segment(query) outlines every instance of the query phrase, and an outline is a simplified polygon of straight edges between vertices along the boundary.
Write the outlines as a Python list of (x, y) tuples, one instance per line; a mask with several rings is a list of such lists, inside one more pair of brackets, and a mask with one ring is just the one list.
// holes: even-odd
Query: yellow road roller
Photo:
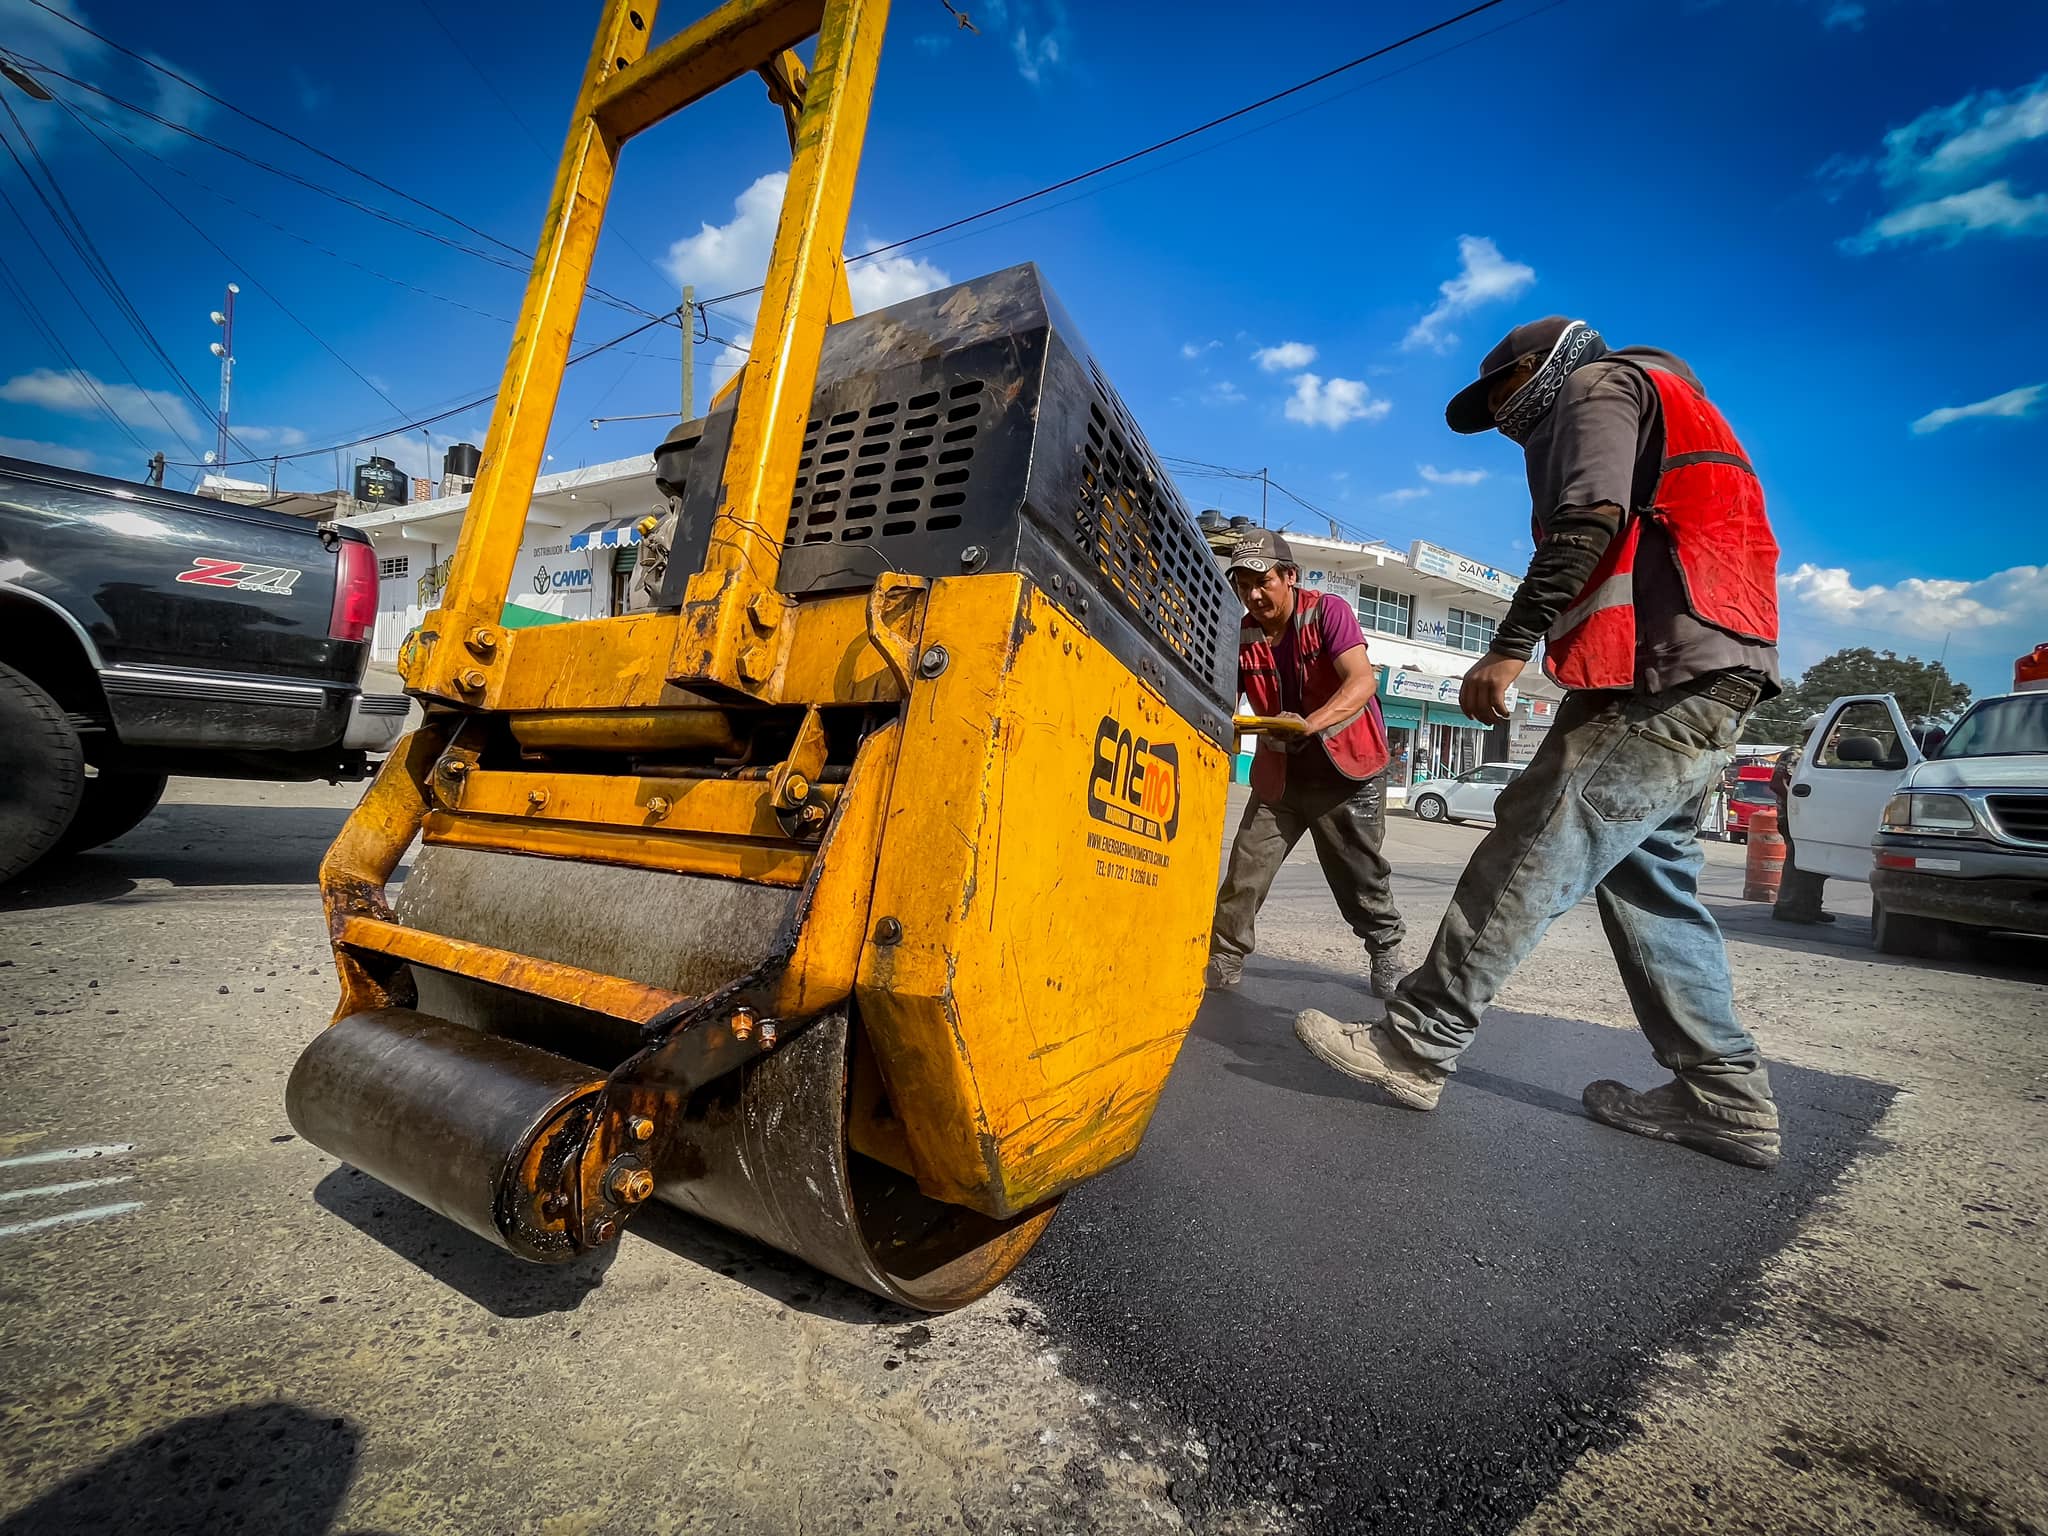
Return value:
[[(1200, 998), (1233, 732), (1235, 606), (1191, 518), (1123, 404), (1034, 267), (1021, 266), (855, 318), (841, 250), (885, 23), (885, 0), (737, 0), (652, 47), (653, 0), (609, 0), (584, 78), (466, 518), (439, 605), (406, 641), (399, 663), (425, 720), (392, 754), (324, 860), (319, 878), (341, 984), (336, 1017), (297, 1061), (287, 1089), (291, 1121), (309, 1141), (526, 1260), (559, 1262), (615, 1241), (634, 1213), (656, 1199), (741, 1231), (881, 1296), (933, 1311), (964, 1304), (1003, 1279), (1044, 1229), (1065, 1191), (1134, 1154)], [(692, 101), (753, 73), (785, 115), (793, 159), (750, 358), (705, 418), (673, 431), (655, 456), (668, 511), (641, 612), (540, 627), (508, 628), (503, 609), (618, 155), (626, 140)], [(816, 36), (809, 70), (791, 49)]]

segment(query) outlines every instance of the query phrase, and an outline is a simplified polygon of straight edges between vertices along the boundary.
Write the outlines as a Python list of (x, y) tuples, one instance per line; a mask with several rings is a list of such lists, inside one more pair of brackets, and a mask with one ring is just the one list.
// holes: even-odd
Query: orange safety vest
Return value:
[[(1310, 621), (1327, 594), (1297, 587), (1293, 624), (1295, 638), (1296, 692), (1302, 714), (1308, 714), (1332, 697), (1341, 685), (1333, 657), (1323, 653), (1321, 628)], [(1376, 694), (1353, 720), (1301, 750), (1322, 750), (1339, 773), (1352, 780), (1368, 780), (1383, 771), (1390, 757), (1384, 719)], [(1240, 630), (1239, 684), (1255, 714), (1271, 716), (1287, 710), (1275, 646), (1248, 615)], [(1263, 801), (1275, 801), (1284, 793), (1287, 755), (1261, 737), (1253, 763), (1251, 786)]]
[(1667, 370), (1639, 366), (1656, 388), (1662, 407), (1663, 446), (1659, 477), (1647, 507), (1633, 509), (1580, 592), (1549, 629), (1543, 670), (1565, 689), (1628, 689), (1636, 677), (1637, 630), (1633, 598), (1633, 572), (1645, 516), (1656, 521), (1669, 537), (1688, 610), (1700, 620), (1746, 640), (1775, 644), (1778, 632), (1776, 581), (1778, 546), (1768, 522), (1761, 485), (1730, 426), (1699, 389)]

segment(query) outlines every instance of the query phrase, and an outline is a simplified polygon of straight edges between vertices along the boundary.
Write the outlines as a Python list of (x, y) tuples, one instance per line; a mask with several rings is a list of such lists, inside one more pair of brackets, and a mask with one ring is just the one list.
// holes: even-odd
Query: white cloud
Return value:
[(1492, 239), (1466, 235), (1458, 239), (1461, 267), (1459, 275), (1439, 285), (1440, 301), (1412, 327), (1403, 340), (1404, 350), (1427, 346), (1441, 352), (1458, 342), (1457, 336), (1443, 328), (1448, 321), (1483, 305), (1516, 297), (1537, 281), (1532, 267), (1505, 259)]
[[(701, 223), (698, 233), (673, 241), (663, 263), (668, 274), (680, 286), (693, 283), (702, 296), (758, 285), (765, 275), (788, 176), (780, 170), (760, 176), (734, 200), (734, 218), (724, 224)], [(948, 272), (928, 261), (905, 254), (890, 254), (850, 263), (847, 269), (849, 292), (857, 312), (865, 312), (952, 284)], [(714, 362), (713, 367), (743, 363), (758, 303), (758, 294), (727, 301), (708, 315), (714, 329), (723, 329), (737, 318), (737, 349), (729, 347)]]
[(178, 435), (197, 438), (201, 429), (184, 398), (173, 393), (105, 382), (91, 375), (40, 368), (0, 383), (0, 400), (65, 415), (91, 417), (101, 415), (94, 388), (120, 420), (130, 427), (164, 432), (167, 424)]
[(1427, 497), (1430, 493), (1427, 487), (1408, 487), (1382, 493), (1379, 498), (1382, 502), (1400, 504)]
[(1988, 635), (2011, 628), (2016, 643), (2033, 644), (2039, 615), (2048, 609), (2048, 566), (2016, 566), (1973, 581), (1910, 578), (1893, 585), (1857, 585), (1848, 569), (1803, 564), (1779, 577), (1780, 600), (1790, 615), (1808, 624), (1857, 628), (1937, 641), (1950, 633)]
[(1961, 192), (1903, 206), (1872, 222), (1860, 235), (1844, 243), (1851, 250), (1865, 254), (1889, 243), (1932, 237), (1952, 246), (1970, 234), (1992, 231), (2018, 235), (2037, 228), (2048, 230), (2048, 192), (2019, 199), (2013, 195), (2009, 181), (2003, 179)]
[(235, 436), (253, 448), (274, 447), (280, 450), (287, 450), (303, 446), (307, 441), (307, 433), (294, 427), (271, 427), (234, 424), (232, 429)]
[(859, 261), (847, 267), (849, 291), (856, 312), (864, 313), (951, 285), (952, 280), (946, 271), (923, 259), (907, 255), (893, 254)]
[(1202, 399), (1204, 403), (1219, 406), (1236, 406), (1245, 403), (1247, 397), (1242, 390), (1231, 381), (1226, 379), (1219, 381), (1203, 392)]
[(1318, 353), (1314, 345), (1290, 340), (1277, 345), (1258, 349), (1252, 355), (1252, 359), (1263, 370), (1269, 372), (1294, 372), (1305, 368), (1316, 359)]
[(1030, 85), (1037, 86), (1066, 59), (1071, 48), (1065, 5), (1059, 0), (983, 0), (969, 12), (983, 23), (982, 30), (991, 36), (1006, 37), (1019, 72)]
[(1860, 31), (1867, 16), (1866, 7), (1852, 0), (1838, 0), (1825, 13), (1822, 24), (1829, 30), (1844, 29)]
[(1437, 485), (1470, 486), (1478, 484), (1488, 478), (1488, 472), (1483, 470), (1440, 470), (1432, 465), (1418, 465), (1418, 473), (1423, 480)]
[[(89, 25), (93, 19), (73, 0), (49, 0), (49, 11), (23, 0), (0, 0), (0, 36), (9, 48), (70, 75), (89, 80), (128, 99), (139, 100), (160, 117), (187, 128), (197, 128), (214, 112), (213, 104), (203, 96), (163, 74), (114, 51), (50, 11)], [(26, 101), (9, 87), (5, 87), (44, 146), (74, 128), (57, 105)], [(175, 130), (143, 117), (123, 118), (124, 130), (138, 143), (156, 152), (186, 142)], [(147, 60), (196, 79), (195, 72), (159, 55), (145, 54)]]
[(1980, 418), (2023, 418), (2030, 415), (2048, 392), (2048, 383), (2020, 387), (1965, 406), (1937, 408), (1911, 423), (1911, 432), (1922, 435), (1930, 434), (1959, 421)]
[(1993, 90), (1975, 93), (1945, 107), (1930, 109), (1912, 122), (1885, 134), (1883, 172), (1887, 184), (1942, 182), (1953, 186), (1974, 178), (2017, 147), (2048, 136), (2048, 74), (2012, 93)]
[(43, 463), (88, 470), (95, 468), (98, 457), (91, 451), (50, 442), (0, 435), (0, 455)]
[(1204, 343), (1187, 342), (1180, 347), (1181, 356), (1186, 360), (1197, 360), (1209, 352), (1219, 348), (1222, 344), (1220, 340), (1212, 339)]
[(1285, 404), (1284, 413), (1287, 419), (1307, 425), (1339, 429), (1353, 420), (1378, 420), (1386, 416), (1392, 407), (1385, 399), (1371, 399), (1368, 387), (1361, 381), (1335, 377), (1325, 380), (1313, 373), (1301, 373), (1296, 378), (1294, 392)]
[(1893, 242), (1935, 237), (1951, 245), (1972, 234), (2048, 232), (2048, 195), (2015, 191), (2010, 179), (1983, 179), (2001, 161), (2021, 149), (2048, 137), (2048, 74), (2013, 91), (1986, 90), (1930, 110), (1884, 135), (1881, 156), (1874, 160), (1835, 156), (1819, 171), (1824, 183), (1854, 180), (1874, 167), (1880, 184), (1889, 191), (1890, 209), (1874, 218), (1860, 234), (1843, 242), (1845, 250), (1864, 255)]

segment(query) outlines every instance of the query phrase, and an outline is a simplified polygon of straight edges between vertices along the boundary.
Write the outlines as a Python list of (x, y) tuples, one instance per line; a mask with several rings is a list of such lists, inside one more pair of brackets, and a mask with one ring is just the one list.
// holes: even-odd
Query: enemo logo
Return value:
[(1097, 728), (1087, 805), (1092, 818), (1157, 842), (1169, 842), (1177, 833), (1179, 808), (1179, 760), (1177, 748), (1169, 743), (1152, 743), (1121, 726), (1114, 717), (1105, 715)]

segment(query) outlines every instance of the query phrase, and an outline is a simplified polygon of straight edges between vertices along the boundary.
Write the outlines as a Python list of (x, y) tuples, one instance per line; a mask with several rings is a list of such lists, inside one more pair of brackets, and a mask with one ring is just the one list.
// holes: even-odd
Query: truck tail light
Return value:
[(336, 584), (330, 621), (330, 637), (344, 642), (360, 642), (369, 638), (374, 628), (378, 594), (378, 565), (374, 550), (365, 542), (343, 538), (337, 545), (338, 564)]

